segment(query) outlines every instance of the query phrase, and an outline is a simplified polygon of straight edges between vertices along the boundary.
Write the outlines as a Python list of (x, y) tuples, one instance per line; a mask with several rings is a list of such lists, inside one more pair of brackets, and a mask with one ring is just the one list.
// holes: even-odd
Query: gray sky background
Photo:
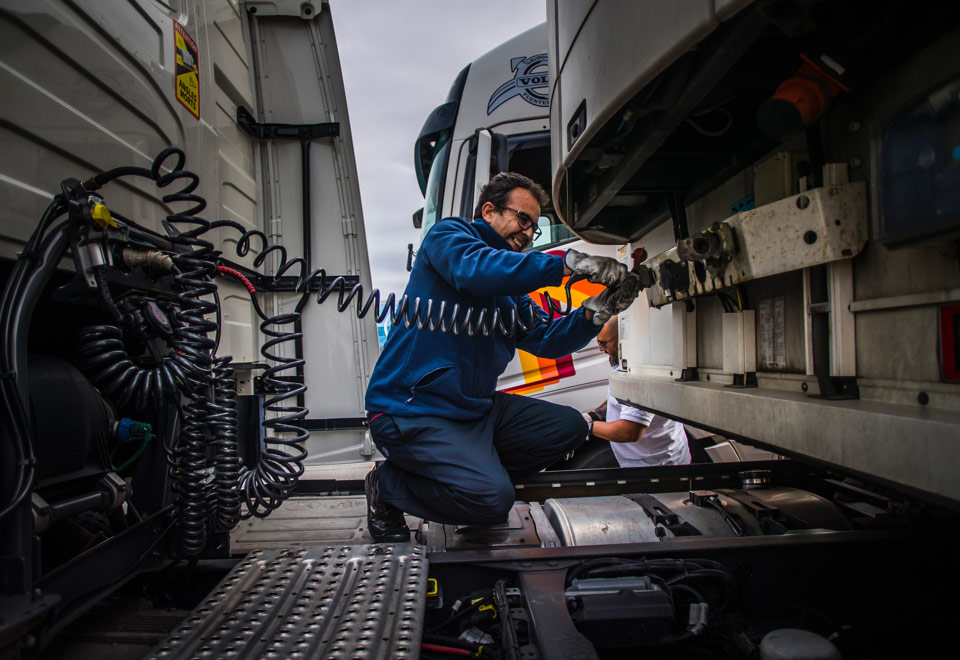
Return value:
[(358, 170), (373, 284), (385, 293), (402, 293), (408, 275), (405, 269), (408, 243), (419, 244), (419, 231), (413, 228), (411, 214), (423, 204), (413, 165), (413, 144), (428, 113), (443, 102), (457, 73), (470, 62), (510, 38), (545, 20), (545, 0), (331, 0), (331, 9), (343, 73)]

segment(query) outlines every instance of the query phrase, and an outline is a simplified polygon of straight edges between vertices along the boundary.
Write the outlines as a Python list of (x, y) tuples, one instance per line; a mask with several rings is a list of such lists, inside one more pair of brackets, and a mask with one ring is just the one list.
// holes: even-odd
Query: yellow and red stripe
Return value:
[[(530, 394), (542, 391), (547, 386), (558, 383), (562, 379), (576, 374), (572, 354), (556, 359), (540, 358), (520, 349), (518, 353), (524, 378), (524, 384), (504, 389), (504, 392), (519, 394)], [(585, 280), (580, 280), (571, 286), (571, 302), (574, 307), (579, 307), (586, 298), (597, 295), (603, 291), (603, 285), (590, 283)], [(547, 310), (546, 299), (547, 294), (556, 301), (566, 302), (565, 286), (569, 278), (564, 277), (560, 287), (544, 287), (528, 294), (542, 309)], [(562, 252), (551, 252), (562, 255)]]

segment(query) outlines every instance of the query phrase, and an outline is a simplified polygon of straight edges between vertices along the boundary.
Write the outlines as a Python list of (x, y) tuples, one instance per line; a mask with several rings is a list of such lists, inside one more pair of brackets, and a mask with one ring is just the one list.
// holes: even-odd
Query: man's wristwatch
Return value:
[(594, 419), (592, 411), (588, 413), (582, 413), (584, 419), (588, 425), (588, 435), (592, 433), (594, 423), (595, 419)]

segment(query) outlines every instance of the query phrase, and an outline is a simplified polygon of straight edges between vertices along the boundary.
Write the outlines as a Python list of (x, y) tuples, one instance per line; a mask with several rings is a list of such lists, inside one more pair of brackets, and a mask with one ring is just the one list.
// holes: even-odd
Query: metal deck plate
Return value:
[(419, 658), (428, 563), (422, 546), (411, 544), (371, 544), (301, 548), (255, 550), (236, 566), (205, 601), (147, 657), (156, 660), (199, 658)]
[[(333, 497), (295, 497), (284, 501), (281, 507), (265, 518), (252, 518), (240, 521), (231, 534), (230, 554), (242, 555), (255, 549), (305, 547), (324, 545), (352, 545), (370, 543), (372, 539), (367, 532), (366, 503), (364, 495)], [(416, 529), (420, 522), (418, 518), (405, 516), (410, 529)]]

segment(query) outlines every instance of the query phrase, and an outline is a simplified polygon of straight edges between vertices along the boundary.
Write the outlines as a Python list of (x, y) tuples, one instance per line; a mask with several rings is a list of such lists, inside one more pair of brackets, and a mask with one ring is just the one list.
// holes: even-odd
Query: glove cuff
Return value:
[(595, 417), (595, 413), (591, 410), (588, 414), (587, 412), (582, 413), (584, 420), (588, 426), (588, 436), (592, 433), (594, 423), (598, 417)]

